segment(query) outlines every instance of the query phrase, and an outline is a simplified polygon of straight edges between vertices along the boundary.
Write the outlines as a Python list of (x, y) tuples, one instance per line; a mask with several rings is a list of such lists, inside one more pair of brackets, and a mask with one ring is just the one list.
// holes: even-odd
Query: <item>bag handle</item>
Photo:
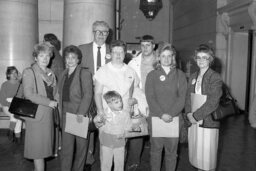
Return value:
[[(32, 67), (29, 68), (32, 70), (34, 77), (36, 89), (36, 93), (38, 93), (37, 81), (36, 78), (34, 70), (33, 71)], [(19, 91), (21, 83), (23, 82), (21, 80), (14, 96), (16, 97)]]

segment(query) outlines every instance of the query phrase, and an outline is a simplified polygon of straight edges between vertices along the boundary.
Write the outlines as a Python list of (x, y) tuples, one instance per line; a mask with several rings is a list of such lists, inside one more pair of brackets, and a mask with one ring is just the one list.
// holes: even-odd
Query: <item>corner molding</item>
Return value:
[(248, 8), (248, 13), (251, 19), (253, 24), (252, 23), (251, 29), (256, 30), (256, 1), (253, 1), (249, 7)]
[(237, 1), (230, 3), (225, 6), (218, 9), (217, 10), (219, 13), (220, 14), (227, 12), (228, 13), (232, 13), (238, 11), (236, 10), (240, 11), (240, 9), (247, 7), (253, 2), (255, 2), (255, 0), (237, 0)]
[(229, 28), (230, 20), (230, 18), (228, 14), (229, 13), (224, 12), (226, 13), (222, 13), (219, 17), (221, 26), (223, 26), (220, 28), (222, 28), (221, 30), (222, 34), (226, 37), (228, 36), (230, 29), (229, 30), (230, 26)]

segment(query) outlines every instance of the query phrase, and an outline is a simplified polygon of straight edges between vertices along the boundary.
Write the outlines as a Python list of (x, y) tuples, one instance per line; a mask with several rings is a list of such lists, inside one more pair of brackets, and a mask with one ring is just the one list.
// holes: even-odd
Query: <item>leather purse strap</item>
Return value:
[[(32, 70), (34, 77), (36, 89), (36, 93), (38, 93), (37, 81), (36, 78), (34, 70), (33, 71), (32, 67), (29, 68)], [(22, 81), (20, 81), (19, 85), (14, 96), (17, 96), (18, 91), (19, 93), (20, 86), (22, 83)]]

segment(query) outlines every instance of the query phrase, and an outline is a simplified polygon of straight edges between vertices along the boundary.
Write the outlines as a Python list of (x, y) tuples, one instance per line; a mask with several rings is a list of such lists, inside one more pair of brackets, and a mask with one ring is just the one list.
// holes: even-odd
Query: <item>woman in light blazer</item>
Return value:
[[(65, 59), (67, 69), (61, 74), (60, 79), (59, 86), (60, 104), (59, 106), (61, 111), (62, 117), (62, 142), (61, 165), (61, 171), (71, 171), (73, 165), (73, 170), (78, 171), (83, 171), (83, 169), (87, 152), (89, 138), (85, 139), (65, 132), (66, 112), (72, 113), (77, 116), (77, 122), (81, 122), (84, 116), (87, 114), (93, 98), (93, 87), (92, 76), (88, 69), (83, 68), (79, 65), (82, 59), (82, 54), (79, 48), (75, 46), (71, 45), (64, 49), (63, 55)], [(74, 150), (76, 145), (76, 152)], [(73, 158), (73, 153), (75, 155)]]
[(39, 43), (34, 46), (33, 57), (35, 58), (35, 62), (30, 68), (26, 68), (23, 72), (22, 79), (23, 88), (24, 92), (24, 97), (39, 105), (34, 119), (24, 117), (26, 126), (25, 142), (24, 153), (24, 157), (30, 159), (34, 160), (35, 171), (44, 171), (45, 169), (44, 159), (53, 155), (53, 142), (54, 138), (53, 119), (53, 109), (57, 106), (57, 102), (53, 99), (57, 91), (56, 86), (56, 79), (54, 74), (51, 70), (47, 68), (50, 58), (52, 54), (52, 46), (48, 43)]

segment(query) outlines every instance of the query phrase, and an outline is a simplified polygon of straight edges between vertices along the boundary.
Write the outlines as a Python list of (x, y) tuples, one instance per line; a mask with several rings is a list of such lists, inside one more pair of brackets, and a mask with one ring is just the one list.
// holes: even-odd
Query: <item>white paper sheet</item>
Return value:
[(163, 121), (163, 120), (158, 117), (152, 117), (152, 137), (174, 137), (178, 138), (179, 136), (179, 117), (174, 117), (172, 122), (167, 123)]
[(65, 132), (78, 136), (83, 138), (87, 138), (88, 131), (89, 119), (88, 117), (83, 117), (83, 119), (81, 123), (78, 123), (77, 120), (77, 116), (78, 115), (67, 112), (66, 115), (66, 119)]
[(194, 112), (199, 108), (206, 102), (207, 98), (207, 97), (208, 96), (199, 94), (191, 93), (191, 111)]

